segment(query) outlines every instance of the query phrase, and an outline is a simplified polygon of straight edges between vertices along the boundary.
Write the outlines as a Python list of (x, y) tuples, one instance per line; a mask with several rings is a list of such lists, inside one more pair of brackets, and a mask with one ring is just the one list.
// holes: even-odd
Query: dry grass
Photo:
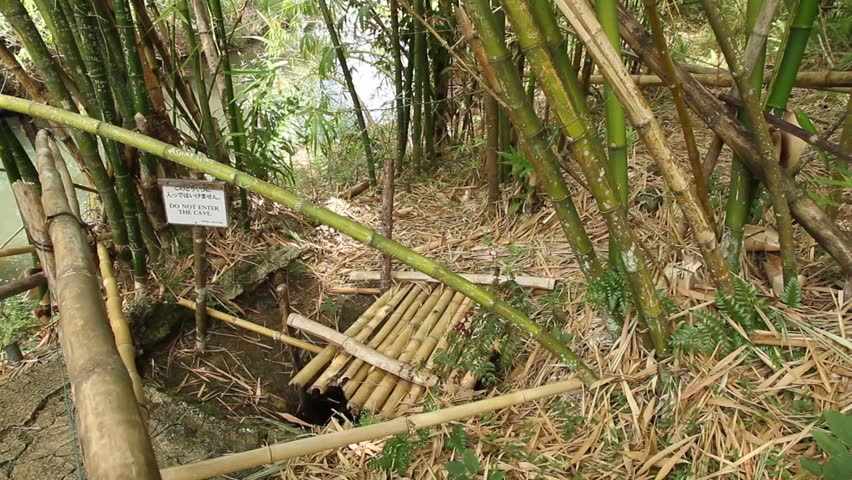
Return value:
[[(410, 192), (397, 193), (395, 239), (459, 271), (492, 273), (497, 269), (559, 278), (570, 293), (564, 306), (565, 330), (574, 334), (571, 347), (598, 370), (603, 380), (586, 392), (520, 406), (464, 422), (469, 445), (480, 460), (482, 479), (497, 468), (512, 478), (791, 478), (799, 476), (798, 455), (820, 455), (810, 438), (812, 428), (820, 428), (819, 413), (827, 408), (848, 411), (852, 402), (849, 332), (852, 304), (843, 294), (843, 279), (807, 234), (798, 230), (800, 270), (807, 277), (802, 307), (791, 309), (774, 299), (772, 307), (783, 312), (787, 332), (777, 332), (769, 325), (759, 340), (780, 343), (784, 353), (800, 347), (788, 362), (780, 365), (746, 346), (723, 358), (684, 354), (659, 363), (635, 342), (628, 325), (619, 341), (611, 342), (593, 308), (583, 301), (584, 280), (549, 207), (529, 216), (507, 216), (509, 197), (504, 195), (499, 215), (489, 217), (484, 210), (484, 190), (446, 170), (429, 183), (413, 184)], [(680, 216), (669, 199), (663, 198), (661, 209), (631, 209), (632, 222), (659, 267), (690, 262), (701, 257), (689, 235), (679, 233)], [(310, 239), (317, 253), (310, 266), (326, 287), (345, 283), (350, 270), (379, 269), (379, 254), (333, 231), (321, 229)], [(289, 462), (279, 478), (386, 478), (384, 473), (371, 471), (366, 463), (380, 452), (383, 440)], [(553, 362), (549, 354), (530, 342), (500, 390), (527, 388), (567, 377), (570, 373)], [(428, 442), (415, 454), (409, 478), (448, 478), (444, 464), (459, 457), (443, 445), (450, 426), (432, 429)], [(673, 323), (690, 322), (693, 309), (713, 307), (714, 289), (699, 268), (691, 283), (669, 285), (668, 293), (684, 310), (671, 319)], [(325, 205), (379, 230), (380, 198), (376, 195), (365, 195), (350, 202), (332, 198)], [(664, 189), (641, 147), (631, 153), (632, 205), (640, 193)], [(606, 251), (606, 230), (589, 194), (573, 184), (576, 204), (603, 259)], [(748, 259), (742, 276), (769, 296), (772, 292), (758, 263)], [(841, 213), (841, 225), (849, 228), (850, 212), (848, 205)], [(672, 134), (673, 149), (684, 152), (679, 134)], [(817, 160), (809, 167), (814, 175), (826, 174)], [(346, 428), (336, 421), (316, 433)], [(725, 172), (731, 155), (725, 153), (718, 169)], [(700, 146), (710, 141), (706, 131), (698, 131)], [(670, 112), (661, 112), (671, 126)], [(723, 173), (718, 185), (728, 183)]]

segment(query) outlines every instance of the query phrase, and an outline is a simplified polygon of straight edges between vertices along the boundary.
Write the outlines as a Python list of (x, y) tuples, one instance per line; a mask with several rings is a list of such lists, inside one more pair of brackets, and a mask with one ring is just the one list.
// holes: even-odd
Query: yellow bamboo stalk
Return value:
[[(406, 363), (414, 354), (427, 333), (446, 309), (456, 292), (448, 288), (444, 288), (441, 297), (423, 321), (418, 324), (411, 323), (398, 340), (388, 353)], [(381, 372), (381, 376), (376, 376), (376, 380), (381, 379), (364, 404), (364, 409), (373, 412), (379, 412), (396, 384), (398, 377)]]
[[(338, 351), (337, 347), (331, 346), (327, 346), (318, 354), (302, 369), (291, 379), (290, 384), (301, 388), (308, 384), (318, 373), (324, 366), (330, 362)], [(382, 306), (391, 298), (392, 294), (391, 289), (383, 295), (360, 316), (343, 334), (353, 335), (369, 321), (376, 312)]]
[(426, 386), (436, 385), (437, 381), (435, 377), (415, 370), (411, 365), (385, 355), (371, 348), (356, 340), (299, 314), (293, 313), (288, 318), (288, 325), (307, 333), (321, 338), (345, 351), (352, 357), (359, 358), (373, 366), (412, 382)]
[[(351, 338), (360, 343), (364, 343), (364, 341), (387, 316), (405, 297), (411, 289), (412, 285), (410, 284), (400, 287), (392, 287), (396, 292), (388, 303), (379, 309), (371, 320)], [(353, 357), (345, 352), (338, 352), (330, 364), (323, 372), (310, 388), (311, 391), (317, 391), (323, 394), (328, 387), (330, 382), (350, 360)]]
[[(129, 375), (118, 354), (108, 322), (86, 236), (67, 203), (66, 195), (48, 148), (42, 148), (37, 156), (40, 180), (43, 190), (42, 201), (56, 262), (54, 288), (60, 313), (60, 341), (77, 412), (77, 425), (87, 477), (91, 480), (106, 480), (118, 478), (149, 479), (160, 479), (159, 472), (148, 433), (138, 407)], [(39, 145), (39, 137), (46, 139), (46, 131), (40, 131), (35, 144)]]
[[(295, 338), (287, 336), (282, 333), (257, 324), (213, 309), (208, 307), (206, 310), (208, 316), (230, 324), (259, 334), (273, 339), (282, 343), (296, 347), (314, 353), (318, 354), (323, 351), (323, 347)], [(177, 304), (191, 310), (196, 311), (196, 303), (185, 298), (178, 298)]]
[[(643, 141), (691, 228), (695, 239), (700, 249), (710, 276), (718, 288), (729, 294), (733, 293), (733, 278), (723, 258), (716, 238), (715, 231), (699, 202), (694, 184), (669, 147), (664, 134), (649, 105), (634, 82), (609, 41), (589, 4), (582, 0), (555, 0), (556, 4), (573, 27), (576, 33), (598, 65), (613, 91), (623, 105), (629, 121)], [(624, 259), (625, 266), (629, 269), (630, 259)]]
[[(411, 340), (400, 358), (402, 362), (415, 366), (424, 366), (438, 340), (446, 330), (447, 326), (455, 315), (465, 297), (461, 294), (456, 292), (448, 306), (429, 330), (422, 335), (415, 335)], [(396, 383), (380, 411), (380, 416), (388, 418), (393, 415), (400, 401), (410, 390), (413, 383), (402, 378)]]
[(49, 148), (54, 161), (55, 167), (61, 178), (70, 209), (78, 219), (82, 221), (79, 204), (76, 193), (73, 181), (67, 168), (65, 161), (60, 152), (56, 143), (51, 138), (48, 141)]
[[(401, 329), (417, 312), (427, 297), (428, 289), (417, 288), (412, 291), (378, 333), (369, 341), (368, 346), (383, 352), (387, 347), (385, 341), (396, 337)], [(369, 366), (365, 366), (363, 361), (355, 358), (336, 382), (344, 387), (344, 393), (347, 399), (351, 397), (358, 385), (367, 375)]]
[(99, 265), (104, 290), (106, 294), (106, 306), (107, 314), (119, 355), (130, 377), (133, 391), (139, 406), (143, 421), (147, 424), (149, 417), (148, 405), (142, 383), (142, 379), (137, 370), (135, 360), (136, 352), (129, 327), (122, 309), (122, 302), (120, 293), (114, 273), (108, 249), (104, 244), (99, 242), (97, 246)]
[(525, 390), (520, 390), (504, 395), (430, 412), (413, 415), (379, 423), (288, 442), (271, 445), (248, 451), (185, 465), (167, 468), (161, 471), (164, 480), (200, 480), (236, 472), (242, 470), (313, 454), (363, 442), (376, 440), (393, 435), (464, 419), (484, 413), (581, 389), (584, 384), (574, 378)]
[[(419, 288), (414, 288), (408, 294), (403, 301), (399, 305), (389, 319), (367, 344), (368, 347), (378, 349), (386, 338), (394, 332), (406, 312), (412, 310), (412, 317), (426, 297), (426, 292)], [(349, 365), (337, 381), (337, 385), (342, 385), (355, 374), (364, 362), (355, 358)]]
[[(388, 338), (378, 350), (393, 358), (397, 358), (415, 330), (429, 314), (438, 302), (445, 289), (443, 286), (438, 286), (417, 311), (410, 322), (403, 323), (398, 333)], [(351, 412), (359, 411), (377, 386), (385, 376), (383, 371), (365, 368), (368, 373), (365, 380), (359, 381), (353, 378), (358, 388), (351, 397), (347, 405)]]
[[(470, 310), (473, 303), (469, 298), (465, 298), (456, 313), (442, 333), (440, 337), (432, 348), (432, 352), (426, 364), (426, 369), (432, 372), (435, 361), (434, 353), (440, 350), (446, 350), (448, 343), (448, 334), (455, 329), (458, 324), (462, 321)], [(400, 401), (397, 414), (402, 414), (405, 409), (409, 408), (415, 404), (425, 390), (424, 387), (414, 384), (403, 399)], [(425, 345), (431, 343), (436, 340), (432, 334), (424, 342)]]

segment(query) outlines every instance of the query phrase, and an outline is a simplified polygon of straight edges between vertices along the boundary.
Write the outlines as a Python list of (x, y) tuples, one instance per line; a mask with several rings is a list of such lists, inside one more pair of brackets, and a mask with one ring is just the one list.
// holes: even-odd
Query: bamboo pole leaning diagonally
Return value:
[(164, 480), (201, 480), (298, 457), (305, 456), (366, 441), (375, 440), (401, 433), (434, 426), (471, 417), (522, 403), (529, 402), (581, 389), (584, 384), (574, 378), (525, 390), (519, 390), (503, 395), (430, 412), (413, 415), (383, 422), (299, 440), (271, 445), (256, 449), (190, 464), (163, 469), (161, 473)]
[[(130, 377), (119, 355), (108, 322), (85, 232), (67, 204), (65, 192), (48, 148), (42, 148), (37, 156), (43, 191), (42, 201), (55, 256), (56, 272), (53, 288), (61, 315), (60, 320), (60, 341), (77, 411), (77, 424), (87, 477), (92, 480), (114, 479), (117, 475), (127, 478), (152, 480), (160, 477), (152, 446), (135, 397)], [(43, 130), (38, 136), (47, 136)]]
[[(580, 166), (601, 212), (606, 220), (609, 233), (619, 252), (619, 257), (641, 316), (650, 331), (651, 340), (658, 354), (666, 355), (667, 351), (668, 327), (644, 251), (636, 240), (629, 226), (625, 207), (621, 200), (606, 164), (602, 146), (593, 130), (588, 127), (588, 115), (577, 78), (565, 65), (560, 69), (553, 52), (559, 48), (564, 63), (568, 58), (558, 46), (562, 43), (558, 37), (558, 31), (546, 1), (533, 11), (523, 2), (505, 0), (504, 5), (506, 13), (518, 33), (519, 42), (524, 49), (560, 122), (564, 134), (570, 139), (574, 158)], [(475, 23), (491, 64), (498, 68), (500, 61), (507, 53), (504, 40), (498, 35), (484, 0), (468, 0)], [(520, 77), (506, 68), (498, 77), (503, 90), (514, 110), (524, 101), (524, 95), (520, 88)], [(607, 324), (611, 335), (617, 338), (620, 334), (620, 328)], [(543, 178), (544, 183), (557, 181)], [(550, 32), (550, 36), (544, 34), (545, 29)], [(545, 27), (544, 21), (552, 22)]]
[(67, 111), (30, 101), (0, 94), (0, 108), (50, 120), (121, 142), (160, 157), (203, 172), (214, 177), (256, 193), (276, 202), (289, 207), (311, 219), (328, 226), (395, 258), (401, 262), (436, 279), (467, 296), (518, 328), (553, 354), (569, 369), (575, 372), (584, 383), (591, 384), (597, 380), (597, 374), (563, 343), (522, 312), (499, 298), (491, 292), (464, 279), (444, 266), (394, 241), (382, 236), (359, 223), (335, 213), (289, 191), (258, 179), (228, 166), (220, 164), (202, 155), (188, 151), (126, 129)]
[(741, 59), (736, 52), (730, 37), (730, 29), (713, 0), (702, 0), (702, 4), (715, 34), (718, 43), (729, 66), (744, 104), (746, 114), (753, 128), (765, 175), (764, 182), (767, 188), (775, 216), (776, 226), (780, 238), (783, 275), (785, 287), (789, 287), (798, 281), (795, 254), (795, 245), (793, 235), (792, 218), (789, 206), (784, 195), (781, 173), (781, 167), (775, 157), (775, 147), (770, 135), (769, 127), (763, 115), (759, 97), (751, 81), (749, 73), (743, 66)]
[[(208, 307), (206, 310), (206, 314), (211, 317), (240, 328), (251, 331), (270, 338), (285, 344), (294, 346), (301, 349), (315, 353), (321, 352), (322, 348), (318, 346), (302, 340), (285, 335), (280, 332), (249, 321), (232, 316)], [(177, 298), (177, 304), (191, 310), (196, 311), (197, 307), (196, 303), (184, 298)]]
[[(739, 122), (729, 115), (724, 106), (709, 91), (694, 80), (687, 70), (676, 63), (676, 72), (683, 86), (687, 101), (694, 113), (700, 116), (707, 126), (720, 136), (729, 147), (741, 156), (747, 168), (759, 179), (763, 179), (764, 174), (759, 153), (755, 150), (752, 137)], [(852, 273), (852, 236), (838, 227), (795, 180), (786, 172), (782, 172), (782, 181), (787, 199), (794, 217), (807, 231), (837, 262), (848, 273)], [(653, 41), (638, 21), (626, 9), (619, 7), (619, 23), (621, 27), (622, 36), (653, 73), (665, 77), (665, 70), (653, 46)]]
[(609, 81), (615, 93), (624, 106), (629, 120), (647, 147), (662, 175), (666, 184), (679, 205), (692, 231), (701, 252), (710, 277), (721, 290), (732, 294), (734, 284), (732, 276), (720, 251), (715, 232), (698, 199), (695, 187), (667, 144), (663, 131), (646, 101), (617, 56), (586, 0), (556, 0), (556, 4), (573, 27), (590, 54), (594, 57), (603, 74)]
[(147, 424), (149, 417), (148, 405), (143, 388), (142, 379), (137, 370), (135, 361), (136, 353), (131, 334), (126, 318), (122, 310), (121, 296), (112, 266), (112, 262), (108, 248), (101, 242), (97, 242), (97, 248), (99, 267), (106, 297), (106, 305), (108, 318), (115, 340), (116, 347), (120, 357), (128, 372), (131, 382), (134, 394), (139, 406), (143, 421)]

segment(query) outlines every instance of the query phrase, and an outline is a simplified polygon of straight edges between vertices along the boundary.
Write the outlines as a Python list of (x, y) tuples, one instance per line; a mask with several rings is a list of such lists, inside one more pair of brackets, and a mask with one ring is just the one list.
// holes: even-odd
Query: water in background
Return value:
[[(0, 245), (8, 241), (5, 248), (28, 245), (26, 234), (21, 228), (22, 222), (12, 190), (4, 172), (0, 172)], [(32, 255), (18, 255), (10, 257), (0, 258), (0, 283), (5, 283), (17, 279), (22, 271), (32, 266)], [(33, 147), (23, 132), (18, 122), (10, 120), (10, 126), (29, 154), (34, 158)], [(80, 183), (82, 179), (82, 174), (74, 161), (66, 156), (66, 163), (74, 181)], [(78, 191), (78, 196), (81, 205), (81, 209), (85, 209), (87, 196), (86, 192)], [(64, 146), (59, 148), (64, 151)]]

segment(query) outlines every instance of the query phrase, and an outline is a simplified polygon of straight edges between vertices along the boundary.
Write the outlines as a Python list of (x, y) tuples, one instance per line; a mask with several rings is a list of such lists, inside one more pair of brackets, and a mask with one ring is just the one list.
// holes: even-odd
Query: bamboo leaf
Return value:
[(811, 458), (803, 456), (800, 456), (799, 459), (802, 466), (806, 470), (814, 475), (821, 475), (823, 470), (823, 465)]
[(813, 437), (821, 449), (825, 452), (833, 456), (848, 453), (847, 448), (835, 437), (818, 430), (813, 432)]
[(445, 468), (448, 473), (455, 475), (463, 475), (468, 472), (465, 464), (459, 461), (450, 461), (445, 464)]
[(823, 413), (824, 417), (831, 430), (832, 434), (835, 435), (848, 446), (852, 448), (852, 414), (845, 414), (832, 410), (828, 410)]

